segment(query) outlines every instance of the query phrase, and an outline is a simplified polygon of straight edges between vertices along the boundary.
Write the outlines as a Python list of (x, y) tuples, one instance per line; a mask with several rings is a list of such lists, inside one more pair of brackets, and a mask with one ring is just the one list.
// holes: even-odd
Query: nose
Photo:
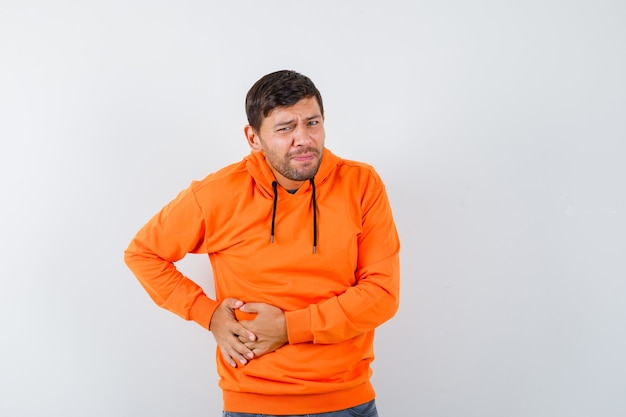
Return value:
[(293, 142), (294, 146), (300, 146), (307, 145), (311, 143), (311, 139), (308, 133), (305, 128), (300, 124), (299, 123), (293, 131)]

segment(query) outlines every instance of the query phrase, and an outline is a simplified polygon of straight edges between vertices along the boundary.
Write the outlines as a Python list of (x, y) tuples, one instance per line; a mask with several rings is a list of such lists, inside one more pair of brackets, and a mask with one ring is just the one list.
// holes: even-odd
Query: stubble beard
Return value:
[[(316, 175), (322, 160), (322, 155), (318, 149), (310, 147), (308, 148), (287, 154), (282, 160), (274, 155), (268, 155), (268, 158), (278, 172), (286, 178), (295, 181), (303, 181), (311, 179)], [(317, 156), (317, 162), (313, 165), (296, 168), (291, 165), (292, 158), (305, 153), (311, 153)]]

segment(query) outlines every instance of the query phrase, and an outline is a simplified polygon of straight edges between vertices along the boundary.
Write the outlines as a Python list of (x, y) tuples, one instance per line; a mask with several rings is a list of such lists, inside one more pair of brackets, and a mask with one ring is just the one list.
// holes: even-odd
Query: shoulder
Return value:
[(337, 165), (337, 172), (341, 177), (351, 182), (367, 183), (372, 186), (384, 186), (381, 178), (373, 166), (364, 162), (346, 159), (340, 159)]
[(202, 179), (191, 182), (190, 190), (195, 193), (213, 192), (217, 189), (231, 190), (235, 190), (246, 182), (250, 183), (250, 176), (246, 168), (245, 160), (244, 160), (228, 165), (208, 175)]

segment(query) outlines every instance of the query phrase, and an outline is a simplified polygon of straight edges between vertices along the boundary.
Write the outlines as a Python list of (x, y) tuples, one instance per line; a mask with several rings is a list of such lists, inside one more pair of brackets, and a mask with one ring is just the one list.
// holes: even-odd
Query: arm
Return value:
[(341, 342), (372, 330), (392, 317), (398, 309), (399, 301), (399, 241), (385, 189), (377, 175), (373, 174), (373, 180), (367, 185), (362, 201), (362, 231), (358, 238), (358, 255), (355, 285), (347, 289), (344, 293), (303, 309), (285, 312), (289, 344), (311, 342), (324, 344)]
[(251, 342), (240, 338), (258, 356), (274, 351), (287, 342), (291, 344), (309, 342), (325, 344), (341, 342), (372, 330), (393, 316), (397, 310), (399, 297), (399, 242), (385, 190), (381, 184), (365, 196), (362, 219), (363, 227), (359, 240), (358, 269), (356, 273), (357, 283), (339, 295), (299, 310), (283, 312), (279, 308), (262, 303), (248, 303), (239, 310), (257, 314), (240, 323), (257, 335), (257, 340)]
[(231, 366), (236, 366), (235, 360), (245, 365), (245, 357), (252, 353), (244, 344), (239, 342), (236, 335), (242, 335), (250, 340), (254, 335), (241, 326), (235, 319), (234, 310), (243, 304), (240, 300), (226, 299), (220, 304), (206, 296), (201, 287), (178, 271), (174, 264), (188, 253), (199, 253), (203, 251), (205, 230), (204, 215), (190, 188), (182, 192), (147, 223), (132, 240), (124, 254), (125, 262), (157, 305), (170, 311), (187, 320), (193, 320), (204, 328), (211, 330), (224, 357)]
[(132, 240), (124, 253), (124, 261), (156, 304), (174, 313), (187, 320), (193, 320), (203, 327), (208, 329), (211, 317), (218, 304), (215, 300), (209, 299), (198, 285), (178, 271), (174, 264), (188, 253), (201, 251), (205, 232), (202, 211), (196, 202), (192, 191), (189, 189), (182, 192), (144, 225)]

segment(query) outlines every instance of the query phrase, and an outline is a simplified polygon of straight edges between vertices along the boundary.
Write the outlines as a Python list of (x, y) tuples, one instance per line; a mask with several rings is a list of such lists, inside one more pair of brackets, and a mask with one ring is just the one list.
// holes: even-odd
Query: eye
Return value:
[(286, 132), (290, 130), (291, 130), (291, 126), (285, 126), (281, 128), (279, 128), (275, 131), (280, 132)]
[(317, 120), (310, 120), (308, 123), (309, 126), (315, 126), (319, 124), (319, 121)]

